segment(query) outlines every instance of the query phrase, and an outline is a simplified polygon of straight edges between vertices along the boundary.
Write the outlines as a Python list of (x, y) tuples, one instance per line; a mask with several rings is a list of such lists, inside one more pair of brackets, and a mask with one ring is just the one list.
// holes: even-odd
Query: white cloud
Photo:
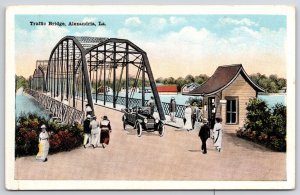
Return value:
[(136, 40), (143, 39), (143, 33), (140, 31), (134, 31), (130, 29), (126, 28), (122, 28), (118, 30), (117, 34), (117, 38), (123, 39), (127, 39), (130, 40), (134, 42)]
[(172, 25), (183, 24), (187, 22), (187, 20), (183, 17), (179, 17), (171, 16), (169, 19), (169, 20)]
[(16, 62), (17, 68), (16, 73), (21, 74), (27, 77), (32, 74), (33, 74), (35, 66), (36, 60), (48, 60), (51, 52), (53, 48), (57, 43), (60, 40), (65, 36), (67, 36), (69, 32), (66, 28), (62, 27), (54, 26), (39, 26), (34, 30), (29, 32), (23, 29), (16, 28), (16, 38), (17, 36), (16, 45)]
[(110, 31), (105, 28), (101, 26), (94, 29), (93, 27), (94, 30), (89, 30), (82, 32), (78, 32), (74, 33), (74, 36), (83, 36), (100, 37), (111, 38), (112, 34)]
[(126, 19), (124, 24), (126, 25), (124, 26), (138, 26), (142, 24), (142, 21), (138, 18), (140, 17), (131, 17)]
[[(263, 71), (267, 71), (267, 67), (273, 67), (263, 74), (270, 74), (275, 70), (280, 70), (283, 75), (285, 71), (285, 44), (286, 30), (282, 28), (278, 30), (272, 30), (262, 27), (255, 30), (250, 28), (249, 24), (254, 25), (244, 20), (236, 24), (245, 24), (242, 26), (237, 26), (225, 37), (221, 37), (205, 28), (196, 28), (192, 26), (186, 26), (177, 31), (173, 31), (159, 36), (152, 37), (144, 35), (142, 31), (134, 30), (130, 28), (120, 28), (115, 35), (105, 28), (100, 27), (80, 33), (75, 33), (76, 36), (116, 37), (130, 40), (142, 49), (147, 52), (155, 77), (182, 76), (189, 74), (211, 74), (215, 70), (216, 66), (227, 64), (234, 64), (241, 63), (250, 67), (257, 71), (264, 67)], [(69, 33), (68, 29), (61, 27), (48, 27), (42, 26), (31, 32), (28, 32), (22, 29), (17, 29), (17, 37), (23, 38), (16, 41), (17, 61), (17, 65), (22, 65), (22, 71), (34, 67), (35, 60), (40, 59), (48, 59), (52, 49), (58, 41)], [(162, 29), (170, 22), (163, 18), (152, 18), (148, 27), (149, 30)], [(131, 21), (140, 21), (138, 18), (136, 19), (131, 19)], [(34, 70), (30, 70), (31, 75)]]
[(200, 44), (204, 42), (206, 42), (212, 38), (213, 34), (206, 29), (207, 28), (202, 28), (198, 30), (194, 27), (190, 26), (185, 26), (187, 27), (183, 27), (179, 32), (173, 32), (168, 35), (167, 39), (171, 41), (178, 41), (193, 44)]
[(254, 38), (256, 39), (260, 39), (261, 37), (261, 36), (260, 32), (254, 30), (250, 28), (243, 26), (236, 28), (232, 30), (232, 33), (237, 36), (241, 37), (245, 37), (249, 38), (249, 36)]
[(156, 17), (152, 18), (151, 18), (150, 22), (150, 26), (152, 30), (162, 30), (167, 24), (167, 20), (165, 18), (161, 18)]
[(247, 18), (244, 18), (240, 20), (235, 19), (227, 17), (223, 17), (225, 18), (220, 18), (219, 21), (221, 24), (241, 25), (244, 26), (257, 26), (259, 25), (255, 22)]
[(245, 65), (246, 70), (250, 70), (249, 74), (260, 71), (262, 66), (265, 67), (263, 74), (270, 74), (274, 73), (274, 69), (279, 70), (281, 75), (284, 76), (285, 72), (284, 66), (285, 62), (285, 30), (281, 29), (276, 32), (266, 28), (261, 28), (256, 31), (246, 27), (234, 29), (228, 37), (221, 37), (205, 28), (198, 29), (191, 26), (186, 26), (178, 31), (174, 31), (160, 37), (154, 37), (149, 40), (145, 40), (143, 34), (128, 30), (123, 29), (123, 35), (147, 52), (155, 77), (163, 77), (172, 76), (176, 77), (189, 74), (212, 74), (216, 67), (220, 65), (241, 63)]

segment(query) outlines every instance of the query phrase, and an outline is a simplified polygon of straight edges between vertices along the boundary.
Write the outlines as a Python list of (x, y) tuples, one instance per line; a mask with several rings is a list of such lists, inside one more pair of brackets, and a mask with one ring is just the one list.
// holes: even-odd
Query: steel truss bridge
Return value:
[[(146, 88), (150, 88), (155, 101), (156, 109), (159, 115), (160, 119), (165, 120), (164, 110), (168, 112), (168, 105), (162, 105), (157, 91), (155, 82), (146, 52), (128, 40), (124, 39), (91, 37), (84, 37), (66, 36), (59, 41), (54, 47), (51, 52), (48, 60), (40, 60), (36, 61), (36, 68), (30, 79), (31, 94), (47, 109), (62, 118), (68, 118), (67, 122), (72, 122), (69, 117), (63, 116), (71, 112), (60, 102), (67, 101), (68, 107), (76, 108), (77, 101), (81, 100), (81, 112), (84, 111), (85, 100), (89, 103), (94, 111), (93, 103), (101, 100), (105, 106), (109, 102), (115, 109), (117, 104), (125, 105), (126, 108), (136, 106), (144, 106), (146, 103), (145, 96)], [(132, 98), (134, 94), (139, 89), (141, 89), (141, 99)], [(61, 107), (65, 107), (64, 111), (57, 109), (50, 110), (59, 103), (61, 103)], [(126, 96), (119, 96), (120, 91), (124, 92)], [(181, 111), (185, 108), (178, 107)], [(45, 98), (46, 96), (51, 98)], [(56, 101), (50, 99), (55, 99)]]

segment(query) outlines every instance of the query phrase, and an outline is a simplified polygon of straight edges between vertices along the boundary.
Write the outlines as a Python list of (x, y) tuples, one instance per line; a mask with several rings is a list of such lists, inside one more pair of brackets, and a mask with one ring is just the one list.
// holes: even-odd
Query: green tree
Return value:
[(157, 84), (158, 83), (163, 83), (163, 80), (165, 80), (161, 77), (160, 77), (155, 80)]
[(270, 143), (269, 143), (271, 148), (274, 148), (279, 151), (286, 151), (286, 106), (282, 104), (276, 104), (273, 109), (273, 111), (270, 121), (272, 125), (272, 131), (270, 134)]
[(273, 109), (272, 117), (271, 118), (273, 133), (275, 135), (284, 138), (286, 135), (286, 106), (282, 104), (276, 104)]
[(201, 75), (195, 76), (194, 81), (199, 84), (201, 85), (203, 83), (207, 80), (208, 80), (209, 77), (208, 76), (204, 74), (199, 74)]
[(181, 77), (180, 77), (176, 79), (177, 91), (180, 92), (182, 88), (185, 83), (185, 80)]
[(164, 84), (175, 84), (175, 79), (172, 77), (168, 77), (168, 78), (164, 80)]
[(267, 76), (263, 74), (257, 73), (255, 74), (250, 75), (251, 80), (253, 81), (264, 89), (269, 93), (276, 93), (283, 88), (286, 87), (286, 79), (282, 78), (279, 78), (277, 75), (273, 74), (268, 77)]
[(271, 111), (268, 107), (265, 101), (258, 99), (254, 98), (256, 99), (251, 99), (247, 105), (246, 110), (248, 111), (246, 117), (245, 125), (246, 129), (250, 129), (250, 130), (259, 132), (263, 132), (267, 134), (271, 131), (270, 122)]
[(191, 83), (195, 82), (195, 78), (191, 75), (190, 74), (186, 76), (185, 79), (186, 83)]
[(15, 78), (16, 86), (15, 91), (19, 89), (21, 87), (25, 88), (23, 89), (29, 88), (29, 82), (26, 78), (22, 76), (17, 76), (16, 74)]

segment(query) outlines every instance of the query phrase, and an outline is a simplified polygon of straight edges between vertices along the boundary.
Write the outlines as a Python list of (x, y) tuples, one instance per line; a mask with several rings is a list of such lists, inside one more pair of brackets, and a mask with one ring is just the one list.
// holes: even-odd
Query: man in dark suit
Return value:
[(91, 115), (87, 115), (87, 117), (84, 122), (84, 136), (83, 147), (85, 148), (89, 146), (90, 146), (92, 140), (91, 139), (91, 132), (90, 123)]
[(202, 144), (201, 149), (203, 154), (206, 154), (207, 152), (206, 142), (210, 135), (210, 129), (208, 125), (208, 120), (204, 118), (203, 120), (203, 124), (204, 123), (200, 129), (199, 134), (199, 136), (201, 140)]

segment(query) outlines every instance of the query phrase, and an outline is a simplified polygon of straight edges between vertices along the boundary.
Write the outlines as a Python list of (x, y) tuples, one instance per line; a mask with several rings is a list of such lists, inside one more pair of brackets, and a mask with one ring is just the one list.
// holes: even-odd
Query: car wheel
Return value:
[(161, 138), (164, 134), (165, 130), (165, 126), (161, 124), (159, 128), (159, 134)]
[(137, 133), (138, 137), (141, 137), (142, 133), (142, 129), (143, 131), (142, 126), (140, 123), (138, 123), (136, 124), (137, 128)]

